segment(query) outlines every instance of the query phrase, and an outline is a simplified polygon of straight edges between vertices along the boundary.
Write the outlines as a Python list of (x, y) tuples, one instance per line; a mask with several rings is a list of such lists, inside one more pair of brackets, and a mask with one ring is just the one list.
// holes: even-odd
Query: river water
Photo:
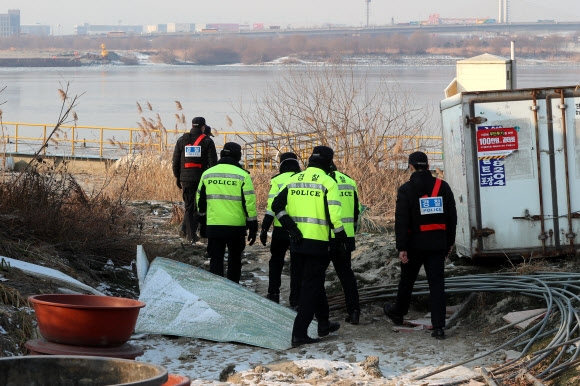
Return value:
[[(136, 66), (109, 65), (105, 66), (66, 68), (0, 68), (0, 88), (7, 87), (0, 94), (0, 106), (3, 122), (56, 123), (62, 104), (57, 90), (70, 82), (69, 95), (80, 95), (75, 111), (78, 117), (77, 124), (82, 126), (119, 127), (136, 127), (141, 118), (137, 108), (137, 102), (143, 107), (146, 116), (159, 113), (166, 128), (174, 128), (176, 121), (174, 115), (177, 111), (175, 101), (180, 101), (188, 123), (195, 116), (204, 116), (208, 124), (223, 131), (244, 130), (234, 107), (249, 103), (254, 95), (262, 95), (267, 91), (267, 87), (288, 73), (288, 67), (281, 65), (251, 66), (178, 66), (149, 64)], [(399, 84), (402, 89), (411, 93), (418, 104), (432, 107), (434, 126), (439, 126), (438, 109), (445, 87), (455, 78), (455, 64), (419, 65), (359, 65), (354, 69), (370, 81), (386, 78)], [(518, 66), (518, 88), (580, 85), (580, 65), (545, 63)], [(146, 111), (147, 101), (153, 106), (153, 113)], [(228, 128), (226, 117), (230, 117), (234, 124)]]

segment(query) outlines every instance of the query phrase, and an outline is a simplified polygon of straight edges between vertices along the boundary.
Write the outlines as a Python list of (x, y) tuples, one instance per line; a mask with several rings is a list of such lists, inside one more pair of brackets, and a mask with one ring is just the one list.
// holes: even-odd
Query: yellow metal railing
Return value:
[[(117, 159), (127, 154), (145, 151), (172, 151), (176, 140), (187, 131), (171, 130), (144, 130), (140, 128), (116, 128), (112, 127), (63, 125), (53, 133), (54, 125), (16, 122), (2, 122), (1, 130), (2, 136), (1, 149), (4, 153), (25, 154), (35, 154), (40, 150), (40, 154), (44, 156), (50, 155), (110, 159)], [(306, 161), (313, 148), (323, 142), (314, 134), (296, 134), (261, 132), (245, 132), (235, 131), (213, 132), (217, 150), (230, 141), (242, 144), (245, 167), (262, 170), (276, 168), (276, 160), (279, 153), (290, 151), (295, 152), (301, 160)], [(357, 143), (356, 132), (342, 137), (325, 138), (325, 143), (332, 147), (345, 149), (352, 154), (361, 154), (369, 144), (379, 153), (384, 156), (396, 149), (404, 154), (417, 150), (425, 151), (431, 157), (442, 159), (441, 136), (383, 136), (375, 138), (363, 145)], [(337, 159), (345, 158), (344, 154), (336, 152)]]

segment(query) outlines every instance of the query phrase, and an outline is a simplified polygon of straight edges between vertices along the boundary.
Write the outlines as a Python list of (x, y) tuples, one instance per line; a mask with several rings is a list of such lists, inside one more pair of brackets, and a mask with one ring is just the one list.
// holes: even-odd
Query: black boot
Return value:
[(326, 323), (322, 322), (319, 322), (318, 327), (318, 335), (319, 337), (323, 337), (329, 335), (329, 333), (337, 331), (340, 327), (340, 323), (327, 321)]
[(347, 316), (345, 320), (347, 322), (354, 325), (358, 325), (359, 324), (360, 312), (361, 311), (355, 310)]
[(320, 339), (314, 338), (308, 337), (310, 336), (300, 337), (294, 337), (293, 335), (292, 340), (292, 347), (294, 348), (300, 346), (304, 344), (310, 344), (320, 342)]
[(279, 304), (279, 302), (280, 294), (274, 294), (268, 293), (267, 296), (268, 299), (274, 301), (274, 302)]

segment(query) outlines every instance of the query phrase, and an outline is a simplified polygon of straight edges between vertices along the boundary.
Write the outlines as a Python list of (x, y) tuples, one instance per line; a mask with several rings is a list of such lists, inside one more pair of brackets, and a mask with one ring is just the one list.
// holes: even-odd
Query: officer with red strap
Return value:
[(385, 303), (384, 308), (385, 315), (397, 325), (403, 324), (403, 316), (407, 314), (409, 308), (414, 285), (420, 269), (424, 265), (429, 284), (431, 320), (433, 328), (432, 336), (438, 339), (444, 339), (446, 304), (444, 288), (444, 263), (455, 242), (457, 219), (456, 207), (453, 192), (446, 182), (434, 177), (429, 169), (427, 154), (418, 151), (411, 154), (408, 161), (409, 169), (412, 173), (409, 181), (403, 184), (398, 190), (396, 203), (395, 222), (396, 245), (401, 263), (401, 275), (395, 304)]
[(172, 168), (176, 181), (177, 187), (182, 190), (182, 195), (185, 207), (184, 220), (184, 232), (188, 240), (194, 243), (199, 239), (196, 234), (199, 222), (196, 205), (196, 194), (201, 177), (204, 171), (217, 164), (217, 154), (214, 142), (210, 137), (211, 133), (203, 117), (195, 117), (192, 121), (192, 127), (189, 133), (186, 133), (177, 140), (172, 159)]

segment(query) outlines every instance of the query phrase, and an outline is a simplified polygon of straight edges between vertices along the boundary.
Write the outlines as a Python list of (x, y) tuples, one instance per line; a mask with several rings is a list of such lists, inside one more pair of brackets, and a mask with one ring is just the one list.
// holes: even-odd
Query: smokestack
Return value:
[(515, 41), (512, 40), (511, 43), (511, 89), (517, 89), (517, 82), (516, 77), (517, 73), (516, 68), (515, 47)]

